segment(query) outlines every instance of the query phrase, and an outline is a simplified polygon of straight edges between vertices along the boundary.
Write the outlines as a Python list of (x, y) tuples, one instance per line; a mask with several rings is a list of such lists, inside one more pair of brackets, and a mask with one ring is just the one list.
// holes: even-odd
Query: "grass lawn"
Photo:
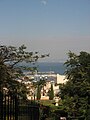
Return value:
[(55, 106), (55, 104), (54, 100), (40, 100), (40, 102), (39, 100), (40, 104), (47, 106)]

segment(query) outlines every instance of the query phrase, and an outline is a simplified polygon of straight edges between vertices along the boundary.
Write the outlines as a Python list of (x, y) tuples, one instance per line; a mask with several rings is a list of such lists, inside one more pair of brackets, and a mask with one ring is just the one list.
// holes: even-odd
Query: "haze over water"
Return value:
[(64, 74), (65, 72), (65, 67), (64, 63), (56, 62), (37, 62), (37, 63), (33, 65), (33, 64), (22, 62), (24, 63), (19, 64), (19, 66), (33, 67), (33, 66), (37, 67), (38, 72), (53, 72), (57, 74)]

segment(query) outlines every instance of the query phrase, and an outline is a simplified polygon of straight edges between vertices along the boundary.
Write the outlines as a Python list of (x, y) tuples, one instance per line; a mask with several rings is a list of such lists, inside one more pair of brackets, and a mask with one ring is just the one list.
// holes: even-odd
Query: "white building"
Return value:
[(29, 95), (28, 93), (27, 97), (30, 101), (32, 99), (38, 99), (36, 97), (34, 98), (34, 94), (37, 92), (35, 92), (36, 90), (33, 85), (32, 82), (33, 79), (34, 81), (37, 80), (37, 81), (41, 79), (42, 78), (44, 78), (46, 81), (45, 87), (44, 85), (43, 88), (41, 90), (41, 100), (48, 100), (49, 98), (48, 93), (51, 87), (51, 84), (53, 84), (54, 95), (56, 96), (58, 94), (59, 90), (59, 84), (63, 84), (66, 83), (67, 79), (66, 80), (65, 75), (63, 75), (52, 73), (48, 74), (50, 73), (45, 73), (43, 74), (42, 72), (41, 74), (33, 75), (27, 75), (23, 77), (21, 81), (20, 80), (18, 81), (24, 83), (27, 87), (29, 91)]
[(57, 78), (56, 83), (59, 84), (63, 84), (67, 82), (67, 78), (66, 80), (65, 75), (63, 75), (57, 74)]

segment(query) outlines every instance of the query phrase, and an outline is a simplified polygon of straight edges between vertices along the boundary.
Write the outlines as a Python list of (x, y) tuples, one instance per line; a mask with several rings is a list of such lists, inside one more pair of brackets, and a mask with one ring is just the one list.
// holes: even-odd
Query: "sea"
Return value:
[(64, 74), (65, 72), (65, 68), (64, 63), (54, 62), (39, 62), (37, 68), (39, 72), (48, 72), (53, 71), (55, 73), (60, 74)]
[[(64, 65), (64, 63), (58, 62), (38, 62), (34, 65), (37, 66), (38, 73), (39, 72), (51, 72), (51, 71), (57, 74), (61, 74), (61, 75), (65, 73), (65, 69), (66, 69)], [(25, 64), (27, 63), (23, 63), (23, 65), (28, 66), (29, 67), (30, 66), (34, 66), (29, 63)]]

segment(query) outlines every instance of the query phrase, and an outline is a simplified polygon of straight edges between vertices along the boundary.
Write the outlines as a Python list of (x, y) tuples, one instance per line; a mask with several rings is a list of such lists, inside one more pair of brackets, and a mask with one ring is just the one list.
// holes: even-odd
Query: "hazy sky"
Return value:
[(33, 51), (38, 51), (41, 53), (50, 53), (50, 57), (44, 60), (49, 61), (65, 61), (67, 58), (66, 52), (67, 54), (70, 49), (73, 52), (78, 53), (81, 51), (85, 51), (90, 52), (90, 0), (0, 0), (0, 44), (3, 45), (13, 45), (18, 46), (24, 44), (27, 46), (28, 50)]

